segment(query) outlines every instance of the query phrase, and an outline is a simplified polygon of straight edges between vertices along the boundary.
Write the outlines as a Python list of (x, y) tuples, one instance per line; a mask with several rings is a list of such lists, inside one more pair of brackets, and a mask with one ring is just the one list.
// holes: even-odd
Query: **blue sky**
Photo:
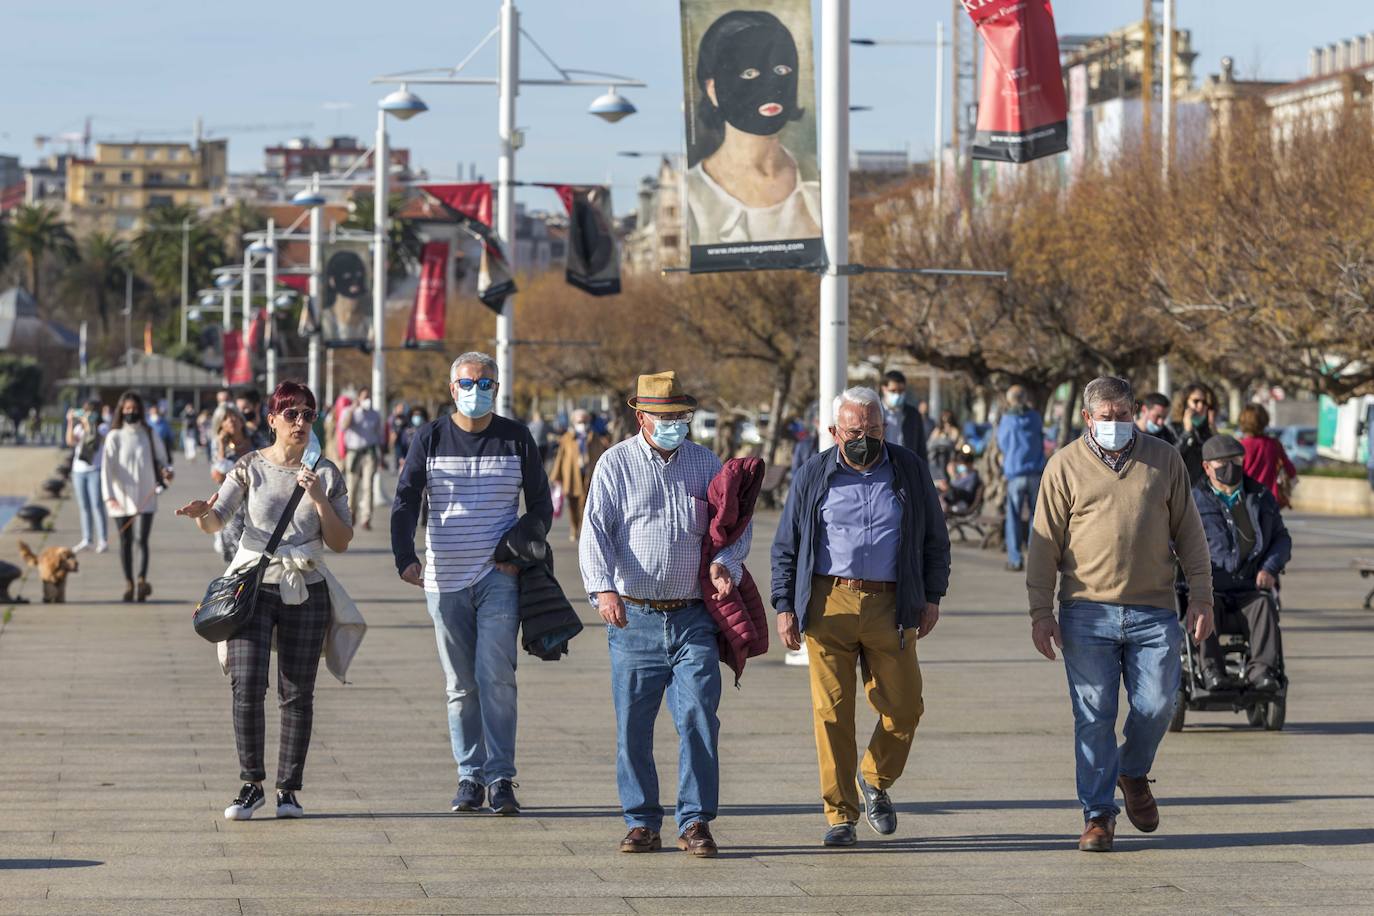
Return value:
[[(96, 137), (183, 130), (200, 114), (208, 127), (313, 122), (311, 129), (229, 133), (232, 170), (258, 170), (262, 147), (296, 133), (357, 135), (367, 144), (375, 125), (375, 101), (387, 90), (368, 81), (380, 73), (457, 63), (495, 24), (500, 0), (404, 0), (384, 4), (339, 0), (242, 0), (228, 5), (186, 0), (124, 0), (120, 2), (10, 0), (5, 6), (6, 49), (0, 57), (0, 152), (35, 159), (34, 135), (79, 130), (86, 115), (93, 116)], [(627, 91), (640, 113), (612, 126), (583, 113), (598, 90), (527, 87), (520, 97), (518, 123), (528, 129), (516, 176), (522, 180), (612, 182), (619, 211), (631, 207), (636, 180), (650, 165), (614, 155), (620, 150), (677, 150), (681, 141), (678, 5), (676, 0), (522, 0), (523, 26), (565, 67), (622, 72), (647, 81), (649, 88)], [(1292, 79), (1305, 73), (1308, 48), (1374, 30), (1374, 9), (1339, 0), (1177, 0), (1179, 27), (1192, 29), (1199, 77), (1218, 71), (1221, 56), (1232, 55), (1242, 76)], [(915, 158), (928, 154), (933, 130), (933, 49), (889, 47), (854, 50), (851, 101), (874, 108), (852, 118), (852, 145), (868, 149), (909, 148)], [(411, 147), (414, 161), (440, 177), (473, 163), (487, 178), (495, 175), (496, 95), (493, 87), (417, 87), (432, 110), (392, 129), (393, 144)], [(950, 14), (948, 0), (854, 0), (853, 36), (931, 39), (936, 18)], [(1061, 34), (1104, 32), (1140, 16), (1141, 0), (1063, 0), (1055, 5)], [(522, 58), (527, 76), (552, 75), (527, 42)], [(477, 75), (495, 74), (496, 54), (491, 46), (467, 67)], [(533, 206), (553, 207), (551, 194), (530, 190), (520, 196)]]

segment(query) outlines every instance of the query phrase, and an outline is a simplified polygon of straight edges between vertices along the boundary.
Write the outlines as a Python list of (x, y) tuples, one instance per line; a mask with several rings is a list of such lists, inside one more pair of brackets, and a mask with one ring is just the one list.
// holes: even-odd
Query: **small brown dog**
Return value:
[(74, 553), (69, 547), (49, 547), (39, 555), (35, 555), (28, 545), (21, 541), (18, 545), (21, 557), (27, 564), (37, 568), (43, 585), (43, 603), (65, 603), (66, 581), (69, 575), (78, 571), (79, 565)]

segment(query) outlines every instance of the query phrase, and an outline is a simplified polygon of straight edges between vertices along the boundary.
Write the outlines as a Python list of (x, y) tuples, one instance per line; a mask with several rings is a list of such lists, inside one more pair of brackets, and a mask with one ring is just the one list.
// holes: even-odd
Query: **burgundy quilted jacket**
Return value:
[(709, 520), (708, 529), (702, 544), (701, 587), (705, 605), (719, 628), (718, 640), (721, 658), (735, 673), (737, 686), (747, 658), (767, 653), (769, 644), (769, 630), (763, 599), (746, 567), (732, 594), (722, 600), (713, 599), (716, 590), (709, 577), (709, 568), (713, 557), (743, 536), (748, 528), (763, 481), (765, 465), (760, 458), (740, 458), (727, 460), (708, 488)]

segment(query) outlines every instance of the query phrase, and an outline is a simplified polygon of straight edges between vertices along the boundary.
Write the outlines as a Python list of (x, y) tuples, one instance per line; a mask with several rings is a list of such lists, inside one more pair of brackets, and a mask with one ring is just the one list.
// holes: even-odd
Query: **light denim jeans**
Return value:
[(77, 471), (72, 475), (79, 511), (82, 539), (93, 547), (107, 542), (107, 528), (106, 509), (101, 498), (100, 470)]
[(658, 611), (626, 601), (626, 628), (608, 627), (612, 687), (617, 723), (617, 786), (626, 826), (660, 830), (664, 816), (653, 752), (654, 725), (665, 694), (680, 742), (676, 820), (679, 834), (695, 821), (712, 822), (717, 815), (719, 791), (718, 708), (721, 695), (720, 657), (717, 642), (718, 628), (701, 602), (676, 611)]
[(1007, 484), (1004, 531), (1008, 563), (1017, 567), (1023, 563), (1022, 553), (1027, 545), (1030, 522), (1022, 519), (1022, 508), (1025, 507), (1027, 519), (1033, 519), (1042, 474), (1036, 473), (1007, 478)]
[[(1075, 723), (1077, 793), (1086, 818), (1119, 814), (1115, 799), (1118, 776), (1147, 776), (1172, 717), (1180, 684), (1182, 627), (1176, 610), (1142, 606), (1123, 606), (1084, 601), (1062, 603), (1059, 617), (1067, 676)], [(1117, 747), (1116, 724), (1120, 687), (1124, 679), (1129, 709), (1123, 729), (1124, 743)]]
[(433, 619), (440, 659), (446, 678), (448, 719), (453, 753), (460, 781), (468, 778), (483, 786), (515, 776), (515, 744), (517, 725), (517, 693), (516, 676), (519, 622), (517, 578), (494, 569), (470, 587), (454, 592), (425, 592), (429, 611)]

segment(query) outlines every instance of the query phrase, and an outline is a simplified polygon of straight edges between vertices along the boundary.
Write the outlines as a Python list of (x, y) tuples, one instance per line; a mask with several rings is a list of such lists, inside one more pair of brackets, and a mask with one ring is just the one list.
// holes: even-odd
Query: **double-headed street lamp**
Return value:
[[(506, 254), (513, 275), (516, 269), (515, 219), (514, 215), (515, 153), (523, 141), (523, 134), (515, 127), (516, 97), (521, 86), (606, 86), (607, 91), (591, 103), (588, 113), (614, 124), (637, 110), (618, 90), (627, 87), (643, 87), (644, 83), (627, 77), (595, 71), (562, 68), (531, 38), (530, 43), (560, 76), (556, 79), (522, 79), (519, 70), (519, 38), (523, 34), (514, 0), (502, 0), (498, 25), (455, 67), (412, 71), (375, 78), (374, 83), (424, 84), (463, 85), (496, 85), (499, 92), (498, 134), (500, 145), (497, 188), (497, 222), (494, 228)], [(506, 298), (501, 315), (497, 319), (496, 356), (501, 383), (496, 408), (502, 415), (513, 416), (514, 369), (513, 362), (514, 328), (514, 296)], [(465, 65), (494, 37), (498, 37), (500, 50), (499, 75), (494, 78), (459, 76)], [(379, 306), (374, 313), (374, 328), (380, 353), (382, 314)], [(378, 356), (374, 356), (374, 399), (382, 398), (376, 372)], [(574, 78), (574, 74), (596, 79)]]

